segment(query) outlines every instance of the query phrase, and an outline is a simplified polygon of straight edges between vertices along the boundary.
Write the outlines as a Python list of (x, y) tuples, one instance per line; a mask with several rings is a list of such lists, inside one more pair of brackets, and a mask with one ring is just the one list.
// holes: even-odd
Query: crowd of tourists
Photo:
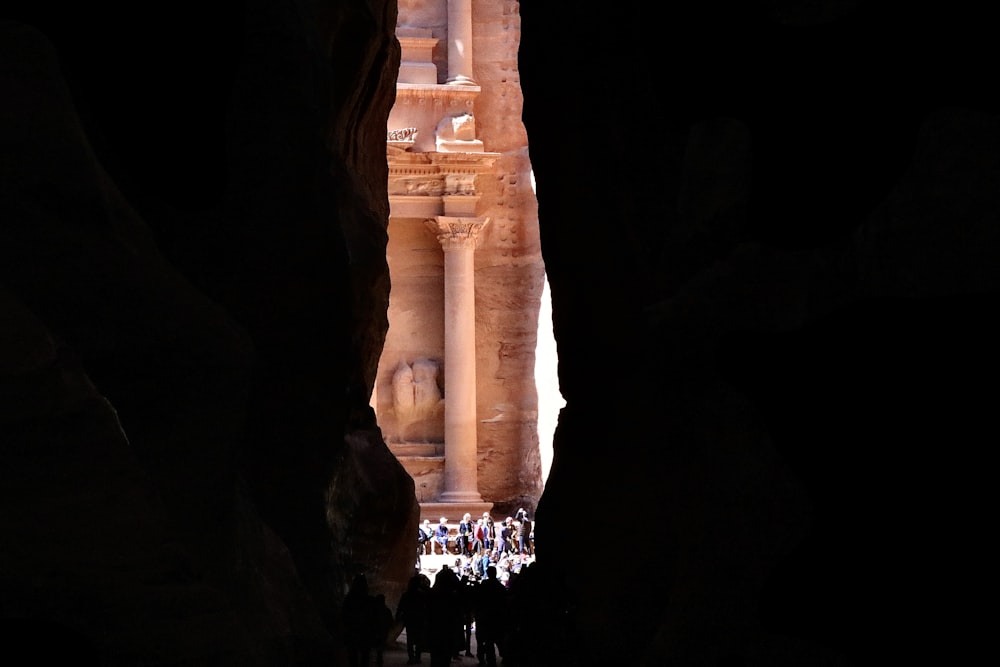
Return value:
[(446, 517), (441, 517), (437, 526), (433, 526), (426, 518), (418, 528), (417, 539), (418, 570), (421, 555), (442, 554), (455, 554), (461, 557), (460, 567), (471, 569), (471, 575), (479, 579), (485, 578), (487, 567), (491, 564), (507, 569), (533, 556), (534, 548), (533, 524), (525, 510), (521, 507), (513, 517), (508, 516), (501, 522), (496, 522), (488, 511), (474, 521), (470, 513), (465, 513), (457, 527), (453, 546), (449, 544), (452, 540), (451, 528)]
[(532, 523), (523, 509), (514, 516), (494, 523), (488, 513), (474, 521), (466, 513), (454, 535), (444, 517), (426, 536), (423, 522), (419, 542), (419, 555), (437, 554), (455, 556), (454, 560), (421, 571), (419, 567), (411, 577), (394, 613), (387, 613), (384, 597), (371, 595), (363, 575), (355, 579), (345, 601), (344, 612), (351, 648), (351, 667), (368, 667), (373, 653), (376, 665), (383, 665), (383, 647), (379, 641), (391, 627), (401, 628), (406, 640), (407, 665), (422, 664), (424, 655), (430, 658), (430, 667), (445, 667), (464, 656), (477, 658), (479, 665), (494, 667), (501, 658), (505, 666), (550, 665), (555, 651), (562, 660), (572, 650), (567, 640), (573, 605), (559, 577), (541, 568), (534, 558)]
[(494, 667), (501, 657), (506, 667), (558, 664), (571, 657), (572, 649), (568, 640), (574, 605), (557, 572), (546, 570), (534, 559), (532, 528), (526, 512), (521, 511), (493, 526), (488, 513), (474, 523), (467, 513), (462, 519), (468, 530), (459, 529), (453, 553), (443, 535), (433, 550), (456, 555), (454, 565), (444, 564), (432, 578), (423, 572), (414, 573), (396, 608), (395, 619), (404, 627), (408, 665), (421, 664), (423, 654), (430, 654), (430, 667), (445, 667), (462, 655), (477, 658), (479, 665)]

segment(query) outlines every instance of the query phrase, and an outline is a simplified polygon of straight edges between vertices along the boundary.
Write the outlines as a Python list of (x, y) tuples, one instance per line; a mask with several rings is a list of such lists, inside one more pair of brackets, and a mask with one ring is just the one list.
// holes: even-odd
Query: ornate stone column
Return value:
[(476, 85), (473, 76), (472, 27), (472, 0), (448, 0), (448, 75), (446, 83), (452, 85)]
[(444, 250), (445, 372), (445, 449), (444, 490), (439, 500), (445, 503), (482, 503), (482, 498), (478, 489), (475, 311), (474, 254), (479, 231), (488, 222), (487, 218), (438, 216), (427, 223), (435, 233)]

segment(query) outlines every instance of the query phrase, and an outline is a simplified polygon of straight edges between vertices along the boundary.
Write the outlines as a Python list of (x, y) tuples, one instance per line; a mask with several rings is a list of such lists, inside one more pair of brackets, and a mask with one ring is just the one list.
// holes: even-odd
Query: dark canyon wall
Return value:
[[(1000, 260), (1000, 127), (991, 84), (993, 23), (965, 2), (923, 10), (887, 2), (618, 3), (595, 10), (524, 0), (519, 65), (564, 396), (551, 475), (537, 512), (538, 580), (569, 591), (571, 605), (550, 595), (519, 611), (551, 632), (536, 664), (765, 665), (963, 664), (989, 647), (989, 623), (972, 604), (995, 592), (986, 544), (993, 506), (988, 451), (998, 434), (995, 421)], [(383, 445), (366, 405), (386, 323), (384, 131), (398, 58), (394, 2), (248, 2), (58, 8), (46, 1), (3, 7), (0, 40), (0, 605), (6, 647), (73, 655), (79, 664), (220, 665), (342, 664), (339, 602), (351, 574), (362, 570), (391, 598), (410, 571), (416, 508), (412, 484)]]
[[(990, 642), (972, 600), (997, 592), (981, 544), (993, 507), (987, 445), (998, 437), (995, 419), (1000, 263), (1000, 118), (989, 80), (993, 23), (970, 3), (923, 8), (888, 2), (781, 2), (615, 3), (590, 13), (524, 0), (520, 70), (531, 156), (536, 176), (542, 248), (552, 292), (561, 391), (567, 400), (556, 435), (553, 469), (537, 512), (540, 557), (574, 548), (565, 527), (581, 519), (604, 530), (585, 556), (558, 557), (576, 600), (576, 632), (587, 639), (580, 663), (609, 664), (640, 652), (649, 665), (842, 665), (964, 662)], [(606, 576), (589, 574), (596, 562)]]
[(354, 572), (364, 571), (376, 589), (395, 599), (412, 571), (416, 505), (411, 481), (384, 446), (367, 403), (387, 324), (385, 127), (398, 65), (394, 2), (250, 2), (179, 3), (157, 10), (125, 3), (26, 3), (0, 11), (0, 118), (0, 284), (3, 296), (2, 375), (0, 609), (7, 637), (31, 649), (77, 651), (57, 637), (76, 637), (106, 664), (329, 664), (340, 657), (339, 602)]

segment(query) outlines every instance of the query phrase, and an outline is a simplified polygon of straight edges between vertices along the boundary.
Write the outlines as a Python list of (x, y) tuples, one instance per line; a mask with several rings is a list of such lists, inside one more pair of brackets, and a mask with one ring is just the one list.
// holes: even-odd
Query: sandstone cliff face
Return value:
[(340, 600), (353, 573), (364, 570), (374, 587), (394, 601), (412, 571), (413, 485), (382, 443), (367, 402), (386, 325), (385, 221), (387, 214), (384, 130), (398, 64), (394, 3), (248, 3), (205, 7), (181, 4), (155, 20), (142, 10), (105, 3), (73, 10), (32, 2), (3, 16), (2, 67), (0, 282), (3, 287), (3, 517), (16, 517), (3, 537), (1, 614), (11, 639), (58, 648), (52, 632), (78, 637), (103, 664), (328, 664), (340, 656)]
[[(973, 388), (973, 377), (997, 372), (996, 325), (1000, 206), (996, 94), (982, 88), (989, 38), (965, 7), (952, 13), (852, 2), (684, 3), (663, 8), (606, 5), (598, 16), (524, 1), (522, 10), (521, 72), (527, 129), (538, 189), (542, 250), (552, 291), (564, 408), (556, 435), (554, 464), (538, 512), (538, 558), (558, 557), (576, 601), (576, 631), (588, 641), (578, 664), (609, 664), (638, 652), (649, 665), (792, 665), (963, 662), (984, 646), (967, 629), (981, 627), (963, 590), (996, 588), (972, 536), (990, 515), (982, 494), (990, 485), (976, 441), (997, 436), (988, 405), (997, 398), (993, 386)], [(620, 555), (602, 577), (590, 576), (591, 559), (559, 557), (572, 523), (582, 517), (610, 532), (594, 551)]]
[[(417, 135), (411, 146), (389, 149), (402, 170), (391, 177), (390, 196), (456, 190), (476, 196), (475, 215), (488, 222), (479, 233), (475, 251), (475, 318), (476, 424), (478, 492), (501, 517), (523, 506), (534, 508), (542, 491), (538, 430), (538, 398), (534, 378), (539, 308), (544, 278), (527, 140), (521, 117), (522, 102), (517, 61), (520, 26), (517, 2), (471, 2), (471, 56), (475, 86), (449, 86), (449, 2), (400, 1), (397, 25), (404, 39), (418, 35), (435, 45), (402, 63), (399, 94), (390, 117), (390, 132), (416, 128)], [(390, 324), (379, 374), (376, 407), (385, 438), (392, 443), (411, 443), (394, 449), (403, 456), (408, 450), (422, 453), (402, 459), (415, 480), (419, 500), (434, 501), (444, 490), (441, 461), (422, 456), (430, 442), (445, 452), (444, 401), (414, 414), (392, 397), (402, 368), (423, 359), (437, 364), (439, 389), (446, 394), (443, 370), (447, 365), (444, 343), (444, 268), (440, 244), (412, 210), (397, 206), (390, 224), (388, 251), (392, 281)], [(427, 179), (419, 187), (407, 168), (424, 160), (462, 157), (482, 171), (472, 179), (458, 172), (452, 178), (463, 179), (461, 187)], [(402, 88), (412, 84), (432, 84), (423, 90)], [(454, 142), (456, 129), (463, 133), (464, 142)], [(466, 509), (455, 507), (456, 521)]]
[[(525, 0), (519, 57), (532, 166), (537, 174), (541, 247), (551, 284), (564, 397), (552, 471), (537, 512), (540, 595), (521, 617), (557, 630), (536, 647), (537, 664), (619, 664), (624, 656), (657, 665), (966, 664), (989, 651), (992, 632), (974, 604), (996, 592), (988, 545), (979, 541), (993, 519), (988, 448), (996, 439), (998, 261), (998, 108), (990, 90), (992, 24), (959, 2), (930, 11), (846, 2), (692, 3), (660, 8), (607, 5), (600, 16)], [(360, 568), (388, 593), (412, 563), (413, 487), (379, 439), (367, 402), (386, 325), (384, 126), (392, 98), (393, 4), (329, 3), (177, 5), (151, 19), (147, 8), (94, 6), (59, 13), (37, 1), (7, 15), (0, 40), (0, 492), (0, 609), (7, 647), (28, 645), (50, 655), (73, 642), (71, 657), (94, 664), (341, 664), (338, 609), (344, 583)], [(622, 532), (576, 557), (581, 522)], [(124, 59), (145, 64), (142, 78), (114, 65)], [(592, 575), (611, 549), (625, 560)]]
[(534, 369), (539, 307), (544, 277), (527, 139), (521, 116), (522, 100), (516, 55), (521, 32), (517, 1), (474, 3), (475, 74), (483, 89), (476, 101), (476, 128), (486, 150), (501, 153), (490, 177), (478, 179), (484, 195), (483, 214), (492, 220), (483, 231), (477, 255), (477, 336), (492, 343), (479, 348), (476, 371), (487, 381), (481, 382), (479, 442), (485, 465), (481, 466), (480, 488), (486, 498), (495, 499), (500, 513), (512, 514), (521, 505), (535, 506), (540, 489), (540, 467), (536, 429), (538, 401), (534, 385)]

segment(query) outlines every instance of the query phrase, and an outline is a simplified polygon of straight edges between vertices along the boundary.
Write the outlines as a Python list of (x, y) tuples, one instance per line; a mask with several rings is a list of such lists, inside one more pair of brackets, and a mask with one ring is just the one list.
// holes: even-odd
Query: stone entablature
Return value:
[(397, 83), (397, 95), (396, 104), (408, 104), (415, 100), (419, 103), (425, 103), (424, 100), (430, 100), (434, 105), (441, 106), (446, 104), (451, 107), (460, 106), (471, 108), (482, 87), (475, 85), (466, 85), (458, 86), (446, 84)]
[(423, 218), (452, 213), (468, 213), (460, 198), (470, 197), (477, 201), (475, 178), (479, 175), (490, 172), (500, 154), (494, 153), (449, 153), (405, 151), (390, 145), (387, 152), (389, 171), (388, 186), (391, 216), (400, 217), (416, 217)]

